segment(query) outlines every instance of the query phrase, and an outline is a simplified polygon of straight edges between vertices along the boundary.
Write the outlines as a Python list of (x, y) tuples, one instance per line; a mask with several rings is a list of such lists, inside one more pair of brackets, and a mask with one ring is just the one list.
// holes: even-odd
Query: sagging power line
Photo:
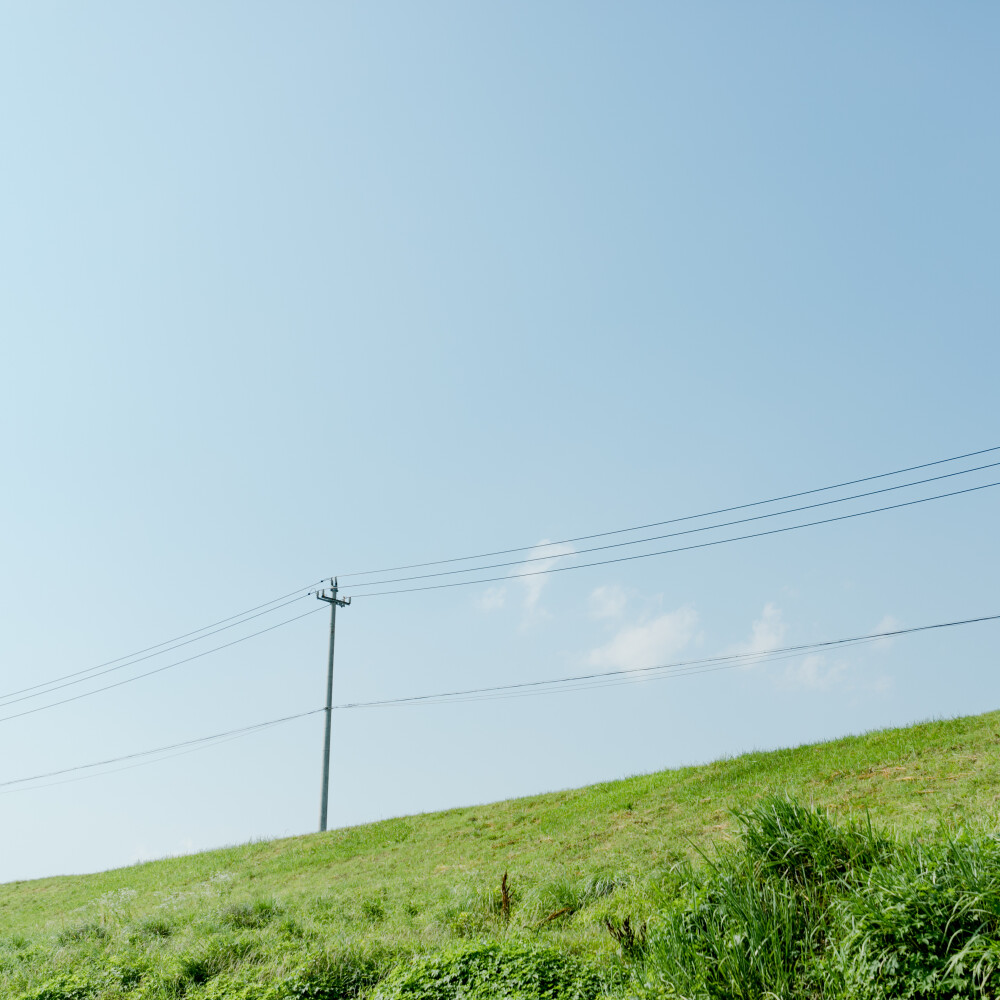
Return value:
[(502, 582), (530, 577), (608, 565), (718, 546), (735, 542), (775, 535), (810, 527), (833, 523), (888, 511), (901, 509), (933, 501), (971, 493), (999, 486), (999, 481), (946, 493), (871, 509), (788, 526), (685, 546), (570, 565), (555, 566), (544, 569), (498, 576), (458, 581), (352, 595), (358, 598), (366, 598), (444, 589), (496, 582)]
[(966, 459), (998, 451), (999, 445), (920, 464), (828, 485), (765, 499), (639, 525), (594, 533), (553, 541), (519, 546), (474, 554), (349, 573), (338, 573), (340, 578), (374, 575), (502, 556), (542, 548), (570, 544), (637, 531), (641, 531), (716, 515), (725, 514), (829, 491)]
[[(54, 702), (16, 713), (0, 717), (0, 723), (30, 715), (66, 704), (126, 685), (138, 680), (158, 674), (211, 654), (228, 648), (314, 614), (321, 609), (315, 607), (309, 611), (219, 646), (195, 654), (191, 656), (134, 676)], [(42, 694), (51, 693), (47, 691)]]
[[(951, 492), (866, 510), (743, 535), (650, 552), (504, 575), (353, 595), (357, 597), (385, 596), (482, 584), (601, 566), (712, 547), (847, 520), (974, 492), (998, 486), (1000, 482), (992, 482)], [(237, 639), (152, 670), (57, 701), (0, 717), (1, 723), (49, 709), (116, 688), (155, 675), (261, 635), (315, 613), (315, 609)], [(131, 661), (65, 675), (60, 684), (54, 680), (23, 689), (0, 697), (0, 710), (21, 702), (44, 696), (130, 666), (159, 654), (151, 654)], [(232, 625), (227, 625), (199, 637), (204, 638), (271, 612), (265, 611), (244, 618)], [(269, 610), (276, 610), (303, 598), (297, 597)], [(195, 640), (188, 640), (170, 648), (186, 645)], [(988, 468), (999, 463), (981, 467)]]
[(67, 767), (23, 778), (0, 781), (0, 788), (5, 788), (47, 778), (99, 767), (203, 744), (272, 727), (290, 721), (317, 714), (325, 709), (315, 709), (308, 711), (294, 714), (202, 737), (195, 738), (155, 748), (79, 765)]
[[(234, 623), (220, 627), (191, 639), (168, 646), (155, 652), (140, 656), (126, 657), (79, 671), (0, 695), (0, 703), (12, 704), (38, 697), (42, 697), (54, 691), (86, 682), (98, 677), (130, 667), (136, 664), (202, 640), (298, 602), (308, 595), (303, 595), (256, 614), (249, 615)], [(221, 646), (198, 655), (203, 655), (227, 647)], [(242, 638), (249, 638), (264, 633), (259, 632)], [(0, 704), (0, 709), (4, 708), (6, 704)]]
[[(530, 694), (550, 694), (589, 689), (611, 683), (626, 683), (635, 678), (661, 675), (667, 679), (780, 661), (805, 656), (818, 652), (873, 643), (910, 635), (1000, 621), (1000, 614), (988, 615), (774, 648), (770, 650), (736, 653), (650, 666), (641, 666), (548, 679), (362, 702), (346, 703), (332, 706), (333, 710), (343, 711), (376, 708), (454, 703)], [(181, 752), (204, 748), (287, 722), (329, 711), (324, 707), (281, 717), (209, 735), (78, 765), (73, 765), (25, 777), (0, 781), (0, 789), (11, 790), (37, 781), (159, 755), (168, 755), (145, 763), (155, 763)]]
[[(582, 535), (557, 541), (490, 551), (477, 554), (395, 566), (379, 570), (369, 570), (340, 575), (355, 577), (470, 561), (614, 536), (756, 507), (829, 491), (996, 452), (1000, 446), (994, 446), (949, 457), (885, 472), (843, 481), (827, 486), (809, 489), (761, 500), (718, 508), (697, 514), (687, 515), (630, 527)], [(40, 682), (0, 694), (0, 703), (14, 704), (21, 700), (19, 696), (33, 692), (48, 693), (41, 689), (60, 690), (64, 682), (80, 678), (86, 680), (119, 669), (123, 669), (136, 663), (168, 653), (182, 646), (198, 642), (222, 631), (237, 627), (257, 617), (271, 613), (305, 598), (324, 582), (325, 578), (233, 615), (221, 619), (202, 627), (101, 663)], [(383, 580), (354, 584), (355, 587), (375, 587), (387, 585), (392, 581)], [(503, 577), (469, 582), (496, 582)], [(435, 588), (407, 588), (401, 592)], [(826, 503), (840, 502), (850, 498), (840, 498)], [(470, 568), (459, 572), (475, 572), (477, 568)], [(381, 594), (370, 593), (362, 596), (381, 596)], [(590, 565), (605, 565), (607, 562), (596, 562)], [(956, 475), (976, 470), (963, 470)], [(555, 558), (551, 555), (534, 558)], [(633, 544), (641, 544), (642, 540), (638, 540)], [(523, 563), (533, 560), (519, 560)], [(656, 555), (667, 553), (650, 553)], [(482, 570), (488, 567), (477, 567)]]
[(1000, 614), (990, 615), (822, 641), (757, 651), (751, 651), (649, 666), (624, 668), (543, 680), (506, 684), (421, 695), (334, 705), (335, 710), (347, 710), (406, 706), (486, 699), (491, 696), (515, 692), (554, 693), (567, 689), (580, 690), (568, 686), (595, 682), (600, 687), (608, 679), (628, 681), (638, 677), (662, 673), (672, 676), (680, 676), (792, 658), (817, 652), (883, 641), (903, 636), (996, 621), (1000, 620)]
[(550, 554), (533, 556), (522, 559), (429, 573), (354, 584), (353, 587), (375, 587), (410, 581), (486, 571), (492, 569), (522, 566), (533, 563), (638, 545), (734, 526), (849, 502), (855, 500), (969, 474), (1000, 466), (1000, 461), (975, 467), (852, 495), (800, 506), (674, 532), (590, 547), (556, 555)]
[[(339, 598), (337, 580), (332, 578), (330, 593), (317, 591), (316, 596), (331, 605), (331, 639), (328, 666), (326, 707), (318, 710), (326, 713), (320, 829), (326, 829), (332, 711), (518, 697), (585, 689), (628, 682), (638, 676), (670, 678), (730, 669), (742, 665), (792, 658), (822, 648), (843, 648), (912, 633), (996, 620), (996, 615), (755, 653), (738, 654), (560, 678), (340, 705), (332, 705), (332, 674), (336, 608), (348, 605), (352, 597)], [(316, 591), (304, 587), (232, 616), (117, 659), (0, 695), (0, 709), (104, 676), (244, 624), (298, 602)], [(890, 511), (1000, 486), (998, 481), (936, 495), (757, 532), (655, 551), (496, 576), (357, 594), (351, 596), (382, 596), (489, 583), (618, 563), (717, 546)], [(1000, 446), (791, 494), (629, 528), (596, 533), (566, 540), (351, 575), (367, 575), (464, 562), (624, 534), (746, 509), (846, 487), (998, 451)], [(1000, 462), (994, 462), (846, 496), (664, 534), (594, 546), (565, 555), (574, 557), (790, 515), (995, 468)], [(186, 753), (314, 712), (309, 712), (131, 755), (1, 784), (1, 788), (126, 761), (136, 767), (135, 758)], [(1, 717), (1, 723), (66, 704), (143, 679), (241, 643), (322, 610), (315, 609), (169, 664), (67, 698)], [(355, 588), (384, 587), (393, 583), (470, 574), (551, 560), (564, 554), (552, 552), (523, 559), (354, 584)]]

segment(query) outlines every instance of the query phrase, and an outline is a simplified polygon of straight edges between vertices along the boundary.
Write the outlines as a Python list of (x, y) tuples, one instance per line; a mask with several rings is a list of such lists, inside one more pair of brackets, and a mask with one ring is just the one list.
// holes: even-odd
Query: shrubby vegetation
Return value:
[(542, 1000), (594, 1000), (602, 994), (605, 981), (596, 968), (581, 960), (556, 949), (525, 945), (488, 943), (455, 952), (429, 956), (404, 965), (373, 991), (371, 1000), (452, 1000), (459, 995), (470, 1000), (503, 1000), (516, 997), (530, 997)]
[[(1000, 836), (985, 804), (994, 799), (999, 718), (994, 715), (839, 742), (834, 769), (824, 746), (749, 758), (568, 793), (273, 844), (256, 844), (89, 877), (0, 887), (0, 996), (8, 1000), (419, 1000), (669, 1000), (861, 1000), (1000, 997)], [(832, 787), (880, 789), (879, 823), (839, 797), (833, 810), (770, 788), (793, 788), (806, 774), (813, 790)], [(924, 794), (941, 771), (961, 777), (942, 786), (934, 813), (917, 813), (913, 774), (921, 775)], [(697, 844), (656, 827), (656, 808), (674, 824), (701, 815)], [(700, 794), (727, 782), (742, 795), (720, 816), (718, 796)], [(980, 803), (973, 816), (946, 798), (965, 779), (963, 804)], [(485, 861), (498, 856), (506, 863), (484, 876)], [(982, 771), (971, 766), (988, 746)], [(979, 750), (969, 732), (982, 733)]]
[(740, 815), (743, 831), (739, 846), (684, 872), (673, 900), (652, 918), (634, 974), (634, 995), (757, 999), (770, 996), (860, 999), (994, 997), (1000, 987), (1000, 842), (996, 834), (941, 831), (934, 840), (899, 840), (878, 832), (869, 824), (837, 826), (824, 811), (777, 799)]

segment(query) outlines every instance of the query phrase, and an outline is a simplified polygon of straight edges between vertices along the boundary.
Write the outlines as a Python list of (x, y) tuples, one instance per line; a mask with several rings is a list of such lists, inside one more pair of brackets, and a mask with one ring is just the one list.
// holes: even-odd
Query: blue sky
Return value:
[[(998, 12), (990, 6), (601, 3), (127, 4), (10, 4), (0, 15), (0, 333), (0, 437), (4, 458), (0, 680), (4, 692), (98, 664), (225, 617), (328, 575), (566, 538), (785, 494), (1000, 444), (996, 411), (1000, 141), (993, 126)], [(727, 546), (522, 581), (355, 601), (338, 619), (336, 701), (378, 699), (797, 643), (999, 612), (995, 490)], [(981, 626), (804, 660), (688, 678), (505, 701), (336, 713), (331, 820), (336, 825), (529, 793), (909, 721), (997, 708), (996, 628)], [(322, 731), (318, 717), (148, 766), (0, 797), (0, 879), (92, 870), (145, 858), (316, 828)], [(322, 613), (147, 679), (0, 725), (0, 781), (129, 753), (318, 707), (323, 701), (327, 626)], [(955, 480), (949, 489), (1000, 479), (987, 471)]]

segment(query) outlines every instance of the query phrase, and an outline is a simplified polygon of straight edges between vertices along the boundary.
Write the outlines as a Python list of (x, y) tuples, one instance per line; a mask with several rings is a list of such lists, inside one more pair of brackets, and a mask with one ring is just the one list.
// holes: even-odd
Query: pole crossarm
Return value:
[(331, 591), (323, 590), (315, 592), (316, 597), (320, 600), (331, 604), (335, 604), (341, 607), (349, 606), (351, 602), (351, 597), (341, 598), (337, 597), (337, 588), (335, 584)]

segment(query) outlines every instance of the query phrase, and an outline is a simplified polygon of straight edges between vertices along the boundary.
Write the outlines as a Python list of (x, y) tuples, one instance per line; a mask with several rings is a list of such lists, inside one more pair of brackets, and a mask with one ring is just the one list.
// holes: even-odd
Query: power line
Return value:
[(23, 717), (101, 693), (165, 671), (243, 642), (309, 616), (324, 609), (318, 607), (299, 615), (219, 646), (198, 653), (186, 658), (116, 682), (57, 701), (9, 715), (0, 717), (0, 723)]
[[(102, 669), (126, 660), (132, 661), (121, 665), (126, 666), (173, 650), (181, 646), (196, 642), (230, 628), (236, 627), (244, 622), (287, 606), (308, 596), (307, 588), (300, 588), (283, 596), (206, 626), (134, 652), (96, 665), (53, 678), (47, 681), (9, 692), (0, 696), (0, 701), (6, 700), (20, 694), (46, 687), (61, 681), (88, 674), (93, 674), (97, 671), (110, 672)], [(322, 580), (309, 586), (317, 586)], [(251, 614), (259, 610), (260, 614)], [(224, 623), (233, 622), (230, 626)], [(197, 638), (189, 639), (190, 635)], [(269, 609), (261, 611), (262, 607)], [(160, 652), (150, 652), (157, 649)]]
[(537, 548), (571, 544), (624, 533), (649, 529), (720, 514), (728, 513), (792, 499), (885, 478), (985, 454), (1000, 450), (999, 445), (947, 458), (799, 492), (651, 523), (554, 541), (510, 548), (483, 553), (370, 570), (337, 574), (341, 579), (443, 565), (450, 563), (489, 558), (533, 550)]
[[(794, 652), (766, 651), (737, 654), (635, 668), (626, 668), (560, 678), (439, 693), (421, 696), (360, 703), (350, 703), (334, 707), (341, 710), (369, 708), (384, 708), (466, 703), (587, 690), (618, 684), (641, 677), (648, 679), (666, 679), (712, 672), (800, 657), (808, 653), (808, 648)], [(835, 648), (843, 648), (875, 641), (875, 639), (846, 640)]]
[[(81, 677), (79, 683), (172, 651), (182, 646), (191, 644), (287, 606), (309, 595), (303, 592), (321, 584), (323, 580), (319, 581), (200, 628), (102, 663), (8, 692), (0, 695), (0, 702), (12, 704), (25, 699), (16, 697), (31, 692), (40, 692), (34, 698), (70, 685), (60, 683)], [(367, 575), (453, 563), (551, 547), (642, 530), (750, 508), (884, 478), (998, 451), (1000, 446), (992, 447), (926, 463), (791, 494), (643, 525), (603, 532), (552, 542), (501, 550), (474, 555), (347, 574), (353, 576)], [(370, 581), (353, 585), (357, 587), (373, 587), (458, 573), (468, 573), (547, 560), (557, 555), (533, 557), (519, 561), (391, 580)], [(659, 540), (692, 532), (678, 532), (607, 546), (599, 546), (566, 555), (579, 555), (588, 552)], [(797, 512), (814, 507), (847, 501), (887, 490), (882, 490), (760, 516), (764, 518)], [(991, 467), (997, 463), (889, 488), (898, 489)], [(691, 530), (695, 532), (734, 525), (762, 518), (747, 518)], [(427, 587), (393, 591), (385, 593), (407, 592), (433, 588)], [(513, 578), (503, 577), (490, 580), (465, 581), (467, 584)], [(582, 565), (574, 567), (559, 567), (559, 569), (586, 568)], [(384, 596), (379, 592), (359, 596)], [(585, 565), (604, 565), (603, 561)], [(648, 553), (649, 556), (667, 553)], [(679, 549), (667, 552), (684, 551)], [(535, 574), (516, 574), (522, 576)]]
[(258, 723), (243, 727), (152, 749), (136, 752), (85, 764), (77, 765), (26, 777), (0, 782), (0, 788), (12, 786), (125, 761), (209, 743), (213, 741), (245, 734), (297, 719), (317, 714), (326, 709), (320, 708)]
[[(559, 691), (585, 689), (577, 686), (595, 682), (597, 687), (610, 680), (628, 680), (640, 676), (668, 672), (670, 676), (681, 676), (797, 657), (822, 650), (837, 649), (909, 635), (1000, 620), (1000, 614), (992, 615), (781, 647), (768, 650), (729, 654), (650, 666), (600, 671), (566, 677), (441, 692), (373, 701), (346, 703), (333, 707), (338, 710), (407, 706), (464, 701), (515, 693), (550, 693)], [(22, 778), (0, 782), (1, 788), (190, 747), (247, 733), (295, 719), (327, 711), (321, 708), (156, 748)]]
[[(545, 689), (514, 691), (428, 701), (423, 704), (432, 705), (457, 704), (484, 701), (506, 700), (567, 692), (588, 691), (625, 684), (635, 679), (632, 675), (639, 672), (626, 669), (621, 676)], [(712, 673), (757, 665), (759, 663), (770, 663), (803, 657), (804, 653), (788, 653), (780, 655), (762, 654), (748, 654), (746, 661), (731, 662), (673, 670), (665, 668), (650, 668), (650, 673), (640, 675), (645, 681), (672, 680), (678, 678)], [(876, 640), (866, 640), (858, 643), (846, 643), (837, 649), (850, 648)]]
[[(566, 677), (457, 690), (373, 701), (348, 703), (334, 706), (338, 710), (426, 705), (581, 690), (630, 680), (638, 676), (651, 676), (666, 679), (731, 669), (741, 666), (794, 658), (822, 650), (839, 649), (903, 636), (1000, 620), (1000, 614), (990, 615), (776, 648), (768, 651), (737, 653), (651, 666), (594, 672)], [(2, 794), (25, 789), (12, 787), (128, 761), (141, 761), (128, 766), (140, 766), (220, 743), (287, 722), (325, 712), (324, 707), (159, 747), (1, 782), (0, 789), (8, 789)], [(67, 779), (71, 781), (100, 775), (94, 774)], [(166, 755), (150, 761), (141, 760), (159, 754)], [(65, 783), (60, 781), (38, 787)]]
[(737, 653), (637, 668), (618, 669), (544, 680), (523, 682), (362, 702), (344, 703), (333, 707), (338, 710), (407, 706), (465, 700), (478, 696), (488, 696), (513, 692), (526, 692), (545, 693), (562, 689), (566, 686), (617, 678), (629, 679), (658, 672), (675, 671), (671, 676), (682, 676), (692, 673), (711, 672), (699, 668), (724, 669), (776, 659), (792, 658), (817, 651), (874, 642), (908, 635), (1000, 620), (1000, 613), (987, 616), (958, 620), (783, 647), (757, 652)]
[(870, 491), (782, 510), (679, 531), (586, 548), (570, 552), (538, 556), (459, 569), (446, 570), (423, 574), (357, 583), (353, 587), (376, 587), (402, 582), (479, 572), (492, 569), (523, 565), (637, 545), (768, 519), (842, 503), (964, 475), (1000, 466), (1000, 461), (988, 464)]
[(221, 739), (205, 746), (198, 746), (170, 753), (151, 760), (143, 760), (116, 768), (111, 768), (91, 774), (83, 774), (44, 783), (0, 790), (0, 796), (39, 790), (59, 785), (78, 782), (111, 775), (126, 770), (153, 765), (177, 757), (186, 755), (247, 737), (251, 733), (244, 733)]
[[(295, 603), (309, 595), (303, 595), (264, 611), (246, 617), (237, 622), (218, 628), (192, 639), (181, 642), (144, 656), (137, 656), (133, 659), (121, 658), (127, 661), (113, 666), (107, 666), (103, 669), (94, 667), (72, 673), (0, 696), (0, 702), (4, 702), (8, 705), (42, 696), (117, 671), (204, 639)], [(0, 704), (0, 709), (7, 706)]]
[(541, 575), (607, 565), (694, 550), (783, 533), (809, 527), (832, 523), (911, 506), (1000, 486), (1000, 482), (994, 482), (951, 492), (866, 510), (774, 529), (668, 549), (630, 555), (566, 566), (559, 566), (522, 573), (406, 588), (351, 595), (358, 599), (443, 589), (495, 582), (503, 582)]

